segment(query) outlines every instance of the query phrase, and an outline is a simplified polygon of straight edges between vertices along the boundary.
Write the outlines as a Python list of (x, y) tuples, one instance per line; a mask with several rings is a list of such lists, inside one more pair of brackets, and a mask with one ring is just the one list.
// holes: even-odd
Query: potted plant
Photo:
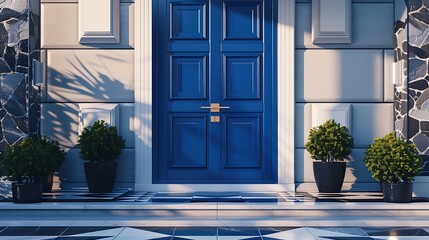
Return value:
[(125, 146), (125, 140), (119, 135), (116, 127), (112, 126), (107, 126), (106, 122), (102, 120), (98, 120), (91, 126), (85, 127), (79, 136), (78, 145), (80, 148), (80, 158), (85, 161), (84, 166), (86, 179), (88, 184), (89, 192), (94, 193), (100, 193), (111, 192), (115, 181), (117, 165), (116, 160), (121, 153)]
[(380, 182), (382, 186), (384, 201), (389, 202), (412, 202), (412, 197), (413, 187), (412, 182), (414, 177), (419, 174), (422, 169), (422, 161), (414, 144), (405, 142), (395, 137), (395, 133), (391, 132), (384, 136), (385, 137), (375, 139), (373, 144), (370, 144), (366, 151), (364, 160), (365, 164), (371, 173), (373, 178)]
[(351, 152), (351, 148), (354, 147), (354, 141), (349, 132), (348, 128), (337, 123), (332, 118), (321, 125), (311, 129), (309, 135), (307, 143), (305, 145), (306, 150), (310, 153), (312, 159), (317, 160), (313, 162), (313, 170), (314, 176), (318, 190), (323, 193), (335, 193), (340, 192), (343, 184), (346, 168), (346, 164), (343, 160), (348, 158)]
[(38, 139), (31, 138), (25, 139), (21, 142), (12, 146), (5, 148), (0, 156), (0, 166), (6, 179), (12, 181), (12, 187), (13, 201), (17, 203), (25, 203), (38, 202), (41, 200), (43, 187), (42, 180), (55, 171), (57, 171), (65, 159), (65, 152), (59, 146), (58, 142), (53, 141), (46, 137)]

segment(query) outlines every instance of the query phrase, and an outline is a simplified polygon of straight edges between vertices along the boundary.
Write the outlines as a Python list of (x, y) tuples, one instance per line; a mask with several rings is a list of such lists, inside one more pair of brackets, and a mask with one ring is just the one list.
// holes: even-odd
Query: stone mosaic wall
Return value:
[(428, 72), (429, 58), (429, 1), (425, 0), (408, 0), (408, 12), (405, 19), (401, 19), (396, 22), (395, 31), (395, 62), (402, 62), (402, 70), (404, 74), (401, 86), (396, 86), (395, 97), (395, 128), (399, 136), (405, 140), (409, 140), (415, 143), (419, 152), (424, 156), (425, 162), (425, 168), (422, 175), (429, 176), (429, 76)]
[[(31, 70), (30, 62), (31, 58), (39, 58), (39, 18), (39, 1), (15, 0), (2, 0), (0, 3), (0, 95), (0, 149), (13, 144), (25, 137), (31, 132), (37, 132), (37, 104), (34, 104), (38, 97), (38, 90), (31, 86)], [(30, 108), (35, 120), (30, 129), (29, 116), (30, 118), (29, 110)], [(29, 3), (34, 4), (34, 9), (32, 4), (29, 7)]]

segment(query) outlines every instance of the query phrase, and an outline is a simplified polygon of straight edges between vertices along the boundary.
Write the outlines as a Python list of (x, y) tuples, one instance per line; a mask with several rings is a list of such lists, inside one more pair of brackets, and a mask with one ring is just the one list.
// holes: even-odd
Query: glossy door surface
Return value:
[(154, 4), (154, 42), (154, 90), (155, 137), (154, 152), (154, 182), (159, 183), (275, 183), (277, 178), (276, 129), (275, 99), (277, 98), (275, 88), (275, 54), (275, 20), (273, 14), (273, 4), (271, 0), (156, 0)]

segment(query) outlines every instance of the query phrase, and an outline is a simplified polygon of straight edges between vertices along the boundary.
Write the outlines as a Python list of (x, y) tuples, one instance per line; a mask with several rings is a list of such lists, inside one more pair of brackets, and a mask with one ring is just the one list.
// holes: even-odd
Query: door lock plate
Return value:
[(211, 116), (210, 119), (211, 122), (220, 122), (220, 116)]

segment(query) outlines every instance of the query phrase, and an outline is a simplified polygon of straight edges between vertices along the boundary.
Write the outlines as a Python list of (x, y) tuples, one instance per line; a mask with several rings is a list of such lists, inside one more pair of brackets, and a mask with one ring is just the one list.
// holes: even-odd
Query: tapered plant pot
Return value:
[(393, 184), (387, 183), (383, 183), (383, 188), (382, 186), (383, 193), (383, 197), (385, 202), (402, 203), (408, 203), (412, 201), (413, 185), (412, 183), (399, 183)]
[(33, 203), (40, 202), (42, 199), (42, 191), (43, 187), (42, 184), (38, 183), (12, 183), (12, 187), (13, 201), (15, 203)]
[(43, 188), (43, 192), (51, 192), (53, 187), (53, 179), (54, 175), (53, 174), (49, 174), (49, 175), (43, 178), (42, 180)]
[(346, 162), (339, 161), (335, 162), (329, 162), (313, 161), (313, 171), (317, 187), (320, 193), (337, 193), (341, 192), (342, 187), (345, 175), (346, 167)]
[(116, 175), (117, 163), (115, 162), (85, 162), (84, 164), (85, 174), (88, 185), (89, 192), (94, 193), (107, 193), (112, 191), (115, 180)]

